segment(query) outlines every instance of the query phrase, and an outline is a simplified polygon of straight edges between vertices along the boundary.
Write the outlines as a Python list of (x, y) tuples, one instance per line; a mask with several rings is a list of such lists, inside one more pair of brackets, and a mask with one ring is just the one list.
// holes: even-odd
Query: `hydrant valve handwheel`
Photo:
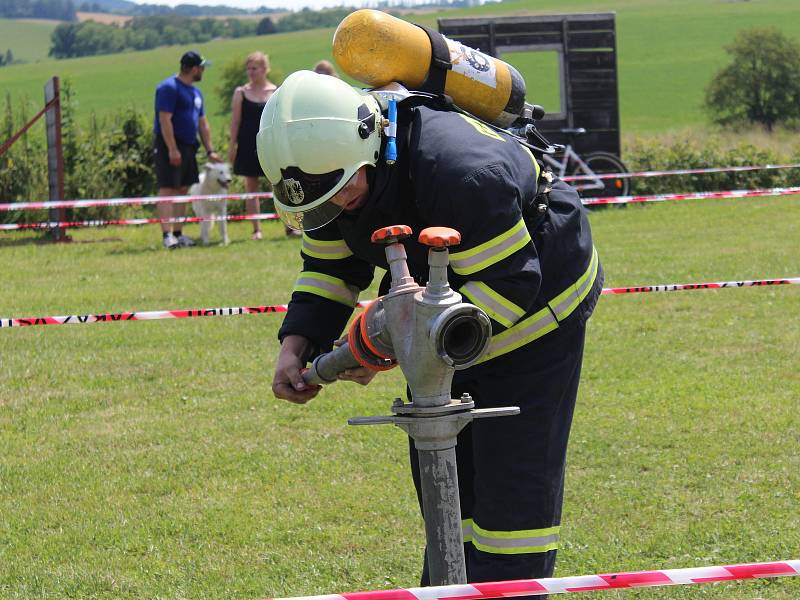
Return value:
[(461, 234), (457, 231), (448, 227), (427, 227), (419, 233), (419, 240), (420, 244), (424, 244), (433, 248), (446, 248), (449, 246), (456, 246), (461, 243)]
[(381, 228), (374, 231), (371, 237), (371, 241), (374, 243), (383, 243), (388, 244), (395, 243), (400, 240), (410, 236), (412, 233), (412, 229), (406, 225), (394, 225), (382, 228)]
[(419, 236), (419, 242), (430, 247), (437, 248), (447, 247), (460, 244), (461, 240), (461, 235), (457, 230), (447, 227), (428, 227), (421, 232)]

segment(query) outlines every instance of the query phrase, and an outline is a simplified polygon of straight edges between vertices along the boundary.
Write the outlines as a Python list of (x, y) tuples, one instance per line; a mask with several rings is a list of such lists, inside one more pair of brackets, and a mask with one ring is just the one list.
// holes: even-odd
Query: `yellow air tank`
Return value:
[[(395, 81), (410, 89), (420, 89), (428, 74), (432, 56), (431, 42), (426, 32), (419, 27), (377, 10), (363, 9), (351, 13), (339, 25), (333, 37), (333, 56), (340, 68), (348, 75), (369, 86), (380, 87)], [(446, 72), (445, 93), (450, 96), (458, 107), (484, 120), (507, 128), (522, 112), (525, 102), (525, 82), (517, 70), (509, 64), (444, 37), (448, 47), (452, 69)]]

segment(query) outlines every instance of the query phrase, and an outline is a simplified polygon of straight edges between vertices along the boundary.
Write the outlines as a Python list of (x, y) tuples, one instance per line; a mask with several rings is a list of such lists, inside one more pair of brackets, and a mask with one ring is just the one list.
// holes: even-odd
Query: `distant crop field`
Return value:
[[(0, 50), (4, 55), (8, 48), (12, 50), (14, 57), (27, 63), (47, 60), (50, 46), (50, 34), (60, 22), (48, 20), (24, 20), (0, 19)], [(16, 88), (15, 78), (7, 79), (4, 72), (0, 72), (0, 83), (4, 94), (6, 90), (14, 92), (11, 88)]]
[[(682, 127), (698, 127), (708, 122), (701, 108), (704, 90), (714, 72), (728, 62), (723, 47), (732, 41), (737, 31), (754, 26), (775, 26), (800, 41), (800, 25), (796, 0), (761, 0), (757, 2), (722, 2), (715, 0), (541, 0), (535, 3), (537, 13), (616, 11), (620, 102), (623, 133), (661, 132)], [(102, 115), (131, 105), (149, 111), (155, 84), (176, 69), (179, 57), (188, 47), (171, 47), (116, 56), (102, 56), (60, 61), (47, 60), (37, 65), (6, 68), (0, 71), (0, 85), (15, 97), (40, 98), (42, 85), (50, 76), (57, 74), (71, 81), (80, 103), (80, 118), (87, 118), (93, 110)], [(219, 66), (256, 50), (269, 52), (274, 68), (285, 75), (297, 69), (309, 68), (319, 59), (330, 58), (333, 28), (294, 33), (230, 40), (219, 40), (196, 46), (218, 66), (208, 70), (200, 87), (205, 93), (214, 128), (221, 132), (227, 125), (227, 119), (216, 115), (221, 105), (212, 91), (218, 83)], [(507, 15), (534, 14), (529, 1), (515, 0), (471, 9), (407, 16), (410, 20), (436, 27), (436, 17), (467, 15)], [(554, 85), (549, 77), (539, 80), (528, 76), (528, 101), (549, 104), (555, 99), (550, 88)], [(44, 40), (40, 52), (46, 53)]]
[(134, 17), (123, 15), (118, 15), (106, 13), (86, 12), (78, 11), (76, 14), (80, 22), (91, 21), (104, 24), (111, 24), (122, 25), (131, 20)]

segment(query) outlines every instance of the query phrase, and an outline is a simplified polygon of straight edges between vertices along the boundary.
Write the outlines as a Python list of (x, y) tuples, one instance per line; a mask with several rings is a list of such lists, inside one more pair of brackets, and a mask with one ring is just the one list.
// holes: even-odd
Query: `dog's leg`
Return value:
[[(201, 222), (201, 239), (204, 246), (208, 245), (209, 241), (209, 233), (212, 222), (207, 220)], [(209, 215), (204, 215), (207, 216)]]
[(227, 227), (228, 223), (227, 218), (227, 201), (223, 200), (221, 204), (221, 209), (219, 225), (223, 241), (223, 244), (227, 246), (229, 243), (228, 231)]

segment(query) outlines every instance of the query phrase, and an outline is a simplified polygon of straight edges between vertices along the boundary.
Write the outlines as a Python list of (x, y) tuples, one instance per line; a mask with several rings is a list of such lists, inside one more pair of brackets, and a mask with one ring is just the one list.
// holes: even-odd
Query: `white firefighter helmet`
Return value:
[(381, 109), (375, 98), (337, 78), (308, 71), (299, 71), (290, 75), (269, 99), (262, 113), (257, 141), (257, 153), (262, 169), (273, 187), (275, 208), (281, 219), (293, 229), (310, 230), (323, 226), (340, 214), (343, 209), (329, 201), (363, 165), (376, 165), (381, 145)]

